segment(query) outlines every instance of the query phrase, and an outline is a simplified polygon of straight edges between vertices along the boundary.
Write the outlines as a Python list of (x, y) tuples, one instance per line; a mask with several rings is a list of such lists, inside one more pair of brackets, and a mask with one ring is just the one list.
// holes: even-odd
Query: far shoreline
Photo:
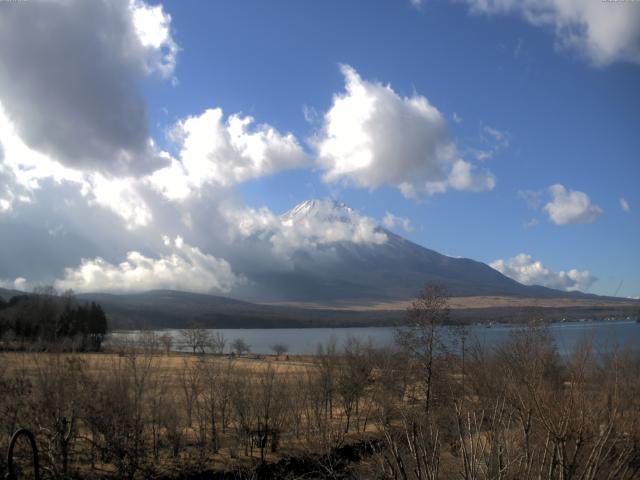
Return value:
[[(540, 322), (518, 323), (492, 322), (463, 324), (453, 323), (447, 323), (439, 326), (443, 328), (469, 327), (488, 328), (527, 328), (533, 324), (548, 327), (570, 326), (577, 325), (628, 324), (640, 323), (640, 321), (630, 318), (609, 318), (607, 319), (594, 319)], [(267, 330), (271, 331), (276, 330), (286, 330), (290, 331), (303, 330), (336, 330), (359, 329), (392, 329), (401, 327), (401, 325), (351, 325), (317, 326), (281, 327), (274, 327), (270, 326), (262, 327), (203, 327), (204, 330), (208, 330), (223, 331), (227, 330), (231, 331), (244, 330), (248, 331)], [(160, 327), (155, 328), (113, 329), (107, 334), (123, 334), (147, 332), (155, 332), (178, 331), (190, 329), (187, 327)]]

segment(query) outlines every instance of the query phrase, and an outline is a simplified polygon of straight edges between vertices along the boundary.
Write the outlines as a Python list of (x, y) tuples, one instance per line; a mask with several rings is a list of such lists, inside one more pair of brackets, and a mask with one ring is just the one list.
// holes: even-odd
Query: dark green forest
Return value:
[(0, 298), (0, 340), (3, 347), (12, 349), (37, 348), (46, 349), (52, 345), (62, 346), (66, 349), (77, 351), (99, 351), (108, 329), (108, 323), (106, 315), (101, 305), (95, 302), (79, 302), (71, 290), (60, 294), (52, 287), (37, 287), (32, 294), (18, 295), (6, 301)]

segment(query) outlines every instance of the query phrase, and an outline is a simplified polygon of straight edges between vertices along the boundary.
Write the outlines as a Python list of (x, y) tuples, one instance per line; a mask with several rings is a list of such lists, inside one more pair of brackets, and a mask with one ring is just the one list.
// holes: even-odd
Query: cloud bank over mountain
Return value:
[(490, 263), (491, 267), (511, 278), (526, 285), (539, 285), (555, 289), (570, 291), (588, 291), (597, 278), (588, 271), (580, 271), (576, 269), (572, 269), (565, 271), (556, 272), (546, 267), (539, 261), (534, 260), (530, 255), (522, 253), (507, 260), (500, 259)]
[(70, 289), (81, 292), (110, 291), (142, 291), (158, 289), (184, 290), (202, 293), (229, 293), (234, 286), (244, 280), (234, 274), (228, 262), (203, 253), (198, 248), (185, 244), (181, 236), (172, 240), (165, 236), (164, 243), (170, 252), (158, 258), (149, 258), (136, 251), (127, 252), (126, 260), (116, 265), (110, 263), (99, 257), (92, 259), (83, 259), (79, 267), (66, 269), (64, 278), (56, 281), (55, 286), (62, 290)]

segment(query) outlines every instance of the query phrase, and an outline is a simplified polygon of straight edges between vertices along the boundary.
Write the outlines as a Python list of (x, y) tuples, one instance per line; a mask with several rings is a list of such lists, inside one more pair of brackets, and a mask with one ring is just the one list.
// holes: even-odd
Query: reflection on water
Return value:
[[(221, 329), (216, 331), (222, 332), (227, 340), (227, 345), (236, 338), (243, 338), (250, 346), (253, 353), (261, 354), (272, 353), (271, 346), (277, 343), (283, 343), (288, 346), (290, 354), (314, 354), (319, 343), (325, 343), (334, 337), (340, 346), (346, 338), (355, 337), (367, 341), (378, 347), (391, 345), (394, 341), (394, 327), (361, 327), (359, 328), (320, 328), (268, 329)], [(573, 352), (578, 341), (586, 335), (592, 336), (597, 348), (601, 350), (607, 350), (629, 344), (636, 348), (640, 348), (640, 324), (632, 321), (588, 321), (572, 323), (559, 323), (550, 325), (549, 330), (561, 355), (566, 355)], [(468, 342), (476, 341), (487, 346), (496, 346), (506, 341), (515, 327), (504, 325), (483, 326), (474, 325), (468, 327)], [(173, 350), (189, 350), (184, 343), (179, 330), (175, 329), (154, 331), (159, 335), (170, 334), (173, 338)], [(140, 331), (127, 331), (111, 333), (111, 341), (116, 342), (125, 339), (134, 340), (139, 337)]]

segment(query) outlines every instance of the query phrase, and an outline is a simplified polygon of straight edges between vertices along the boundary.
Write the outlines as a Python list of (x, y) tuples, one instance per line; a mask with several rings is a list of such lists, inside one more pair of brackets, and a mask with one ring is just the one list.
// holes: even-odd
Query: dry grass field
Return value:
[[(636, 300), (597, 298), (537, 298), (501, 296), (467, 296), (465, 297), (448, 297), (449, 306), (452, 310), (465, 309), (519, 308), (606, 308), (619, 308), (626, 307), (640, 309), (640, 303)], [(403, 311), (410, 307), (412, 300), (401, 300), (389, 302), (354, 302), (346, 301), (330, 305), (331, 309), (349, 311)], [(326, 309), (330, 307), (325, 304), (298, 302), (279, 303), (278, 305), (283, 305), (314, 309)]]
[[(571, 359), (562, 360), (556, 355), (546, 330), (535, 328), (521, 331), (499, 350), (463, 349), (464, 356), (426, 346), (437, 345), (436, 330), (425, 330), (427, 343), (411, 344), (411, 337), (398, 349), (376, 350), (355, 340), (340, 349), (328, 343), (314, 357), (239, 357), (170, 353), (140, 347), (102, 353), (0, 352), (0, 448), (4, 450), (12, 432), (23, 426), (36, 434), (44, 478), (203, 478), (253, 478), (497, 479), (635, 479), (640, 475), (640, 358), (634, 349), (596, 354), (586, 340)], [(29, 472), (25, 445), (18, 446), (18, 458), (23, 473)], [(0, 475), (5, 475), (6, 463), (1, 462)]]
[[(315, 387), (319, 368), (316, 358), (301, 356), (253, 356), (239, 357), (174, 353), (167, 355), (157, 351), (131, 350), (126, 352), (90, 353), (0, 352), (0, 381), (6, 393), (0, 404), (2, 410), (0, 448), (5, 449), (10, 433), (21, 426), (35, 432), (50, 476), (56, 478), (70, 476), (179, 476), (183, 471), (217, 470), (250, 468), (257, 461), (276, 462), (282, 458), (326, 451), (336, 440), (339, 446), (373, 427), (371, 423), (357, 428), (345, 429), (339, 402), (329, 407), (310, 398), (310, 389)], [(66, 434), (67, 427), (73, 438), (63, 449), (60, 441)], [(64, 472), (52, 467), (56, 462), (68, 464)]]

